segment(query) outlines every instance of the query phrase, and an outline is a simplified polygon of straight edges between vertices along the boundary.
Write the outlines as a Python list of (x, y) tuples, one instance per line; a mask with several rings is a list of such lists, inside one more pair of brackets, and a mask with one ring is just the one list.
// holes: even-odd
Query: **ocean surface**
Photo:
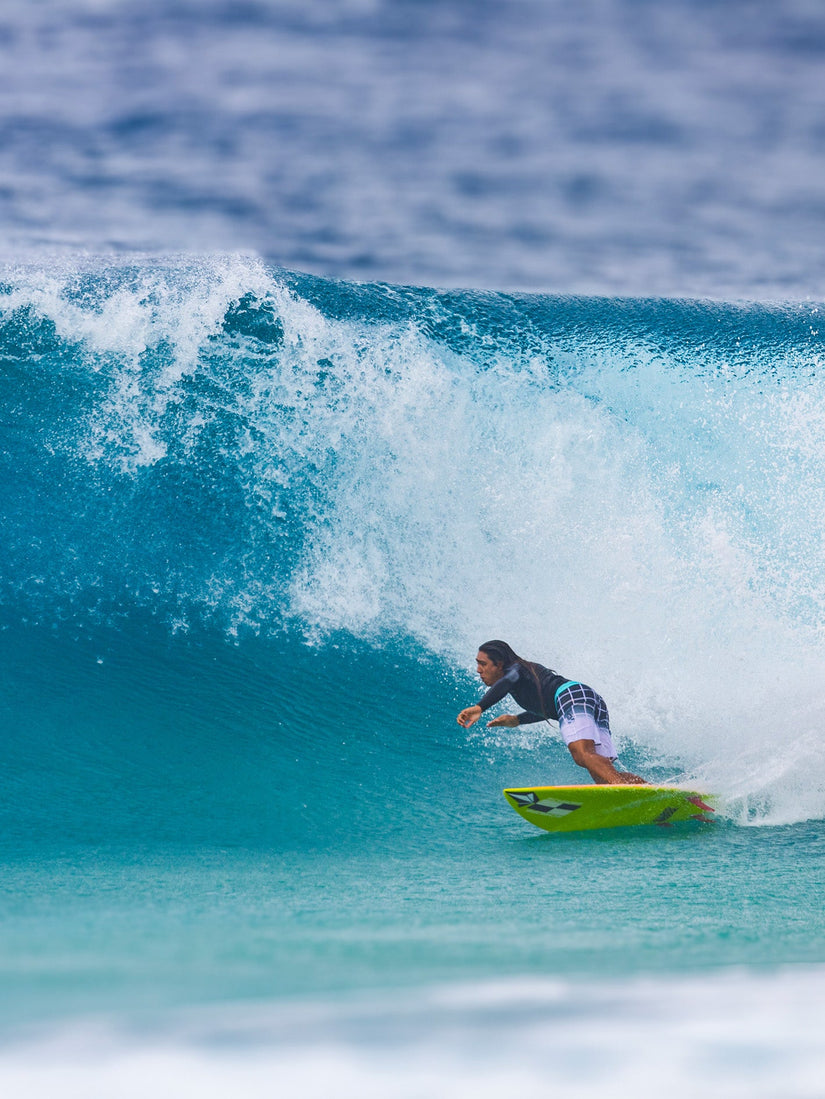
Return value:
[[(8, 0), (0, 19), (0, 1092), (15, 1099), (301, 1095), (404, 1099), (559, 1090), (572, 1097), (819, 1099), (825, 1067), (825, 487), (824, 14), (816, 3), (477, 0), (218, 3)], [(502, 787), (580, 780), (554, 725), (462, 730), (454, 715), (481, 696), (474, 653), (491, 636), (604, 694), (624, 765), (656, 781), (687, 783), (720, 798), (715, 824), (553, 836), (529, 827), (502, 799)]]

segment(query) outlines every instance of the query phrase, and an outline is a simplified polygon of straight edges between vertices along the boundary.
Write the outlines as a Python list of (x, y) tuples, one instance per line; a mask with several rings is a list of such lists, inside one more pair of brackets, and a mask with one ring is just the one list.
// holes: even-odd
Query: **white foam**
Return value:
[[(796, 746), (820, 741), (825, 715), (819, 685), (825, 681), (825, 577), (814, 561), (805, 579), (793, 565), (794, 539), (820, 522), (822, 470), (802, 468), (800, 492), (791, 489), (796, 460), (819, 461), (807, 442), (821, 418), (818, 404), (796, 425), (784, 416), (783, 461), (777, 469), (771, 447), (777, 410), (788, 398), (751, 384), (750, 401), (727, 392), (724, 371), (715, 382), (651, 358), (640, 378), (628, 376), (626, 360), (599, 360), (595, 380), (585, 347), (574, 375), (555, 389), (533, 359), (477, 364), (448, 355), (422, 336), (374, 333), (352, 369), (355, 338), (337, 352), (350, 360), (344, 401), (359, 411), (338, 443), (336, 476), (326, 488), (330, 505), (312, 538), (294, 587), (294, 611), (323, 631), (344, 628), (363, 634), (409, 633), (463, 666), (470, 666), (479, 641), (502, 635), (520, 652), (597, 686), (608, 699), (620, 742), (631, 738), (643, 754), (688, 773), (702, 769), (703, 782), (730, 798), (740, 797), (744, 768), (764, 820), (802, 819), (825, 811), (814, 746), (815, 794), (809, 754)], [(785, 546), (791, 562), (783, 572), (773, 566)], [(693, 438), (699, 430), (708, 432), (697, 459)], [(798, 448), (787, 439), (791, 429), (799, 434)]]
[(698, 1093), (711, 1099), (819, 1099), (825, 1063), (821, 1034), (822, 967), (806, 967), (769, 972), (729, 971), (690, 977), (675, 975), (599, 983), (526, 978), (417, 991), (346, 1003), (237, 1006), (187, 1013), (130, 1027), (105, 1020), (69, 1023), (8, 1040), (0, 1050), (0, 1090), (8, 1096), (119, 1099), (197, 1095), (201, 1097), (299, 1095), (307, 1099), (404, 1099), (464, 1095), (492, 1099), (504, 1094), (562, 1094), (578, 1099), (609, 1095), (618, 1099), (689, 1099)]
[[(237, 255), (207, 257), (130, 257), (129, 261), (96, 256), (63, 258), (7, 266), (3, 273), (11, 291), (2, 301), (5, 310), (27, 307), (53, 322), (58, 338), (80, 349), (82, 367), (106, 378), (106, 395), (89, 424), (88, 437), (78, 443), (90, 459), (113, 461), (126, 473), (160, 462), (169, 450), (163, 438), (165, 412), (178, 398), (177, 386), (182, 377), (199, 369), (200, 355), (209, 338), (219, 332), (229, 306), (248, 293), (268, 294), (273, 288), (272, 280), (259, 259)], [(143, 358), (145, 352), (165, 346), (169, 350), (163, 367), (150, 371)], [(84, 283), (90, 287), (88, 293), (78, 293)], [(192, 432), (197, 434), (197, 423), (190, 424)]]

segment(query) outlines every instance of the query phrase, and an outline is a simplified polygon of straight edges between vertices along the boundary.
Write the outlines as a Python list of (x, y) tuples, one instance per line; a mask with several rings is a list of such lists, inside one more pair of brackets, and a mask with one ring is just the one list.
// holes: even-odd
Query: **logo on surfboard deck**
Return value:
[(507, 791), (518, 807), (555, 816), (564, 816), (580, 808), (581, 803), (571, 803), (548, 798), (540, 800), (534, 791)]

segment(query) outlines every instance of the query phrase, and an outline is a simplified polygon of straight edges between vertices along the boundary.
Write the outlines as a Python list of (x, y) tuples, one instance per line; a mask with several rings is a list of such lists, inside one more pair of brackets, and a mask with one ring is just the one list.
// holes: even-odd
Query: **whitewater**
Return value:
[[(2, 668), (5, 750), (2, 784), (1, 1079), (9, 1093), (44, 1095), (179, 1093), (288, 1090), (409, 1096), (554, 1083), (573, 1094), (643, 1094), (810, 1095), (823, 1064), (817, 1026), (823, 958), (821, 897), (825, 784), (821, 748), (825, 607), (820, 306), (813, 303), (758, 304), (455, 291), (335, 281), (275, 268), (251, 256), (117, 261), (90, 258), (6, 266), (0, 280), (3, 446)], [(460, 730), (454, 714), (479, 696), (474, 651), (487, 636), (505, 636), (517, 650), (594, 684), (607, 697), (624, 764), (655, 779), (688, 781), (721, 796), (715, 828), (562, 837), (536, 834), (504, 804), (502, 787), (578, 779), (554, 726)]]

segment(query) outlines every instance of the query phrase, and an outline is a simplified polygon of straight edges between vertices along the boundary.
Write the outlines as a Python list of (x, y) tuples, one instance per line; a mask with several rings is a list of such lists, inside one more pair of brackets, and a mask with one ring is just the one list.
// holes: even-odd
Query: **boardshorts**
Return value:
[(593, 740), (596, 754), (612, 760), (616, 759), (617, 754), (612, 741), (609, 725), (609, 716), (606, 704), (601, 696), (587, 685), (576, 682), (566, 682), (556, 691), (555, 700), (561, 735), (567, 745), (579, 740)]

